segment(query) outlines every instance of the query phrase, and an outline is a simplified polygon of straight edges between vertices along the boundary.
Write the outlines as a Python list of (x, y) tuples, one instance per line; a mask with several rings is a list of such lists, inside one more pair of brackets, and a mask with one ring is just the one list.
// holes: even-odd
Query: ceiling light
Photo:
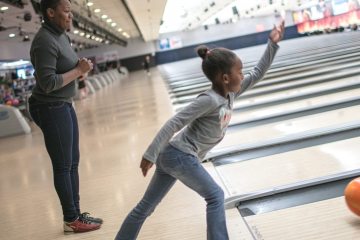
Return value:
[(1, 11), (5, 11), (9, 9), (7, 6), (2, 7), (0, 9)]
[(88, 34), (87, 33), (86, 38), (90, 38), (90, 36), (92, 35)]
[(74, 30), (73, 32), (74, 34), (78, 34), (80, 32), (78, 30)]
[(122, 30), (122, 28), (118, 28), (118, 32), (121, 32)]
[(96, 13), (98, 13), (102, 10), (98, 9), (95, 9), (94, 12)]
[(80, 36), (84, 36), (85, 34), (86, 33), (82, 32), (81, 31)]
[(102, 15), (101, 18), (103, 19), (105, 19), (109, 16), (105, 15)]
[(91, 36), (91, 39), (94, 40), (95, 38), (95, 36)]
[(118, 24), (115, 23), (112, 23), (111, 26), (114, 27)]
[(9, 34), (9, 37), (12, 38), (16, 36), (14, 33)]
[(90, 2), (89, 3), (88, 1), (87, 6), (93, 6), (94, 3)]
[(20, 66), (25, 64), (29, 64), (31, 62), (27, 61), (23, 61), (21, 58), (21, 60), (7, 63), (5, 63), (1, 64), (5, 67), (13, 67)]
[(107, 22), (110, 23), (112, 22), (112, 19), (107, 19)]

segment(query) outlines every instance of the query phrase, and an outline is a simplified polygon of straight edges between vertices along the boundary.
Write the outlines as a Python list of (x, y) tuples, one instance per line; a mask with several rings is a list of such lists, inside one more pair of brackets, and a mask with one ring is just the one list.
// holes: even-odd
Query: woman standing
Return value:
[(41, 0), (41, 7), (44, 23), (33, 40), (30, 52), (31, 60), (35, 70), (36, 85), (33, 90), (29, 102), (30, 113), (35, 123), (39, 126), (43, 133), (46, 148), (52, 162), (55, 188), (60, 200), (63, 212), (64, 228), (64, 232), (85, 232), (99, 229), (102, 223), (102, 219), (90, 217), (89, 213), (81, 213), (79, 201), (79, 182), (78, 167), (80, 154), (79, 153), (79, 133), (77, 119), (75, 112), (72, 106), (72, 98), (75, 94), (75, 80), (84, 75), (93, 68), (92, 62), (84, 58), (79, 60), (76, 54), (71, 47), (69, 38), (65, 32), (70, 29), (72, 21), (71, 4), (69, 0)]

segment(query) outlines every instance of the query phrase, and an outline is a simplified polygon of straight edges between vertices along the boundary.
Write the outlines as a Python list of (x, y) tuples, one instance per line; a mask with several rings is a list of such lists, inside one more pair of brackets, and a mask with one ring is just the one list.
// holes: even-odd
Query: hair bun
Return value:
[(197, 49), (197, 54), (203, 59), (205, 59), (206, 56), (208, 51), (209, 51), (209, 48), (207, 46), (203, 45), (201, 47), (200, 45)]

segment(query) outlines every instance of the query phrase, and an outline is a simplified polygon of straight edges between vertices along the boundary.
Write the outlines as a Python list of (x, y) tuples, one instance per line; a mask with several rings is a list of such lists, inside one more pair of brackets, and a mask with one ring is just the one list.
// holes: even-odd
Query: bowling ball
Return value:
[(344, 196), (345, 194), (345, 200), (348, 207), (353, 213), (359, 216), (360, 216), (360, 177), (358, 177), (350, 182), (345, 189)]
[(12, 105), (16, 106), (19, 105), (19, 100), (17, 99), (13, 99), (12, 101)]

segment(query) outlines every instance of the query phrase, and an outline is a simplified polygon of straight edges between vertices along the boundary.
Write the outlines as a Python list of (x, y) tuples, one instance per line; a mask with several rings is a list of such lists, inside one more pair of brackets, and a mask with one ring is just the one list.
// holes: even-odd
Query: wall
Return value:
[[(111, 61), (121, 59), (121, 65), (127, 67), (129, 71), (133, 71), (138, 70), (143, 68), (142, 64), (144, 60), (146, 55), (151, 55), (151, 56), (155, 55), (156, 50), (154, 41), (149, 42), (145, 42), (139, 38), (134, 39), (130, 39), (127, 46), (125, 47), (120, 46), (116, 45), (105, 45), (97, 48), (84, 50), (79, 52), (78, 55), (81, 57), (91, 57), (96, 56), (97, 63)], [(154, 64), (153, 58), (151, 62), (153, 66)]]
[(141, 39), (139, 38), (135, 38), (137, 39), (131, 39), (128, 41), (128, 45), (125, 47), (120, 46), (116, 45), (105, 45), (97, 48), (84, 50), (78, 53), (80, 57), (86, 57), (95, 56), (99, 54), (104, 54), (107, 52), (111, 52), (116, 51), (118, 54), (120, 58), (127, 58), (146, 54), (151, 53), (155, 53), (156, 49), (155, 48), (154, 42), (145, 42)]
[[(241, 19), (237, 23), (229, 24), (209, 25), (207, 30), (204, 29), (204, 27), (198, 28), (191, 31), (176, 32), (164, 34), (159, 35), (159, 39), (171, 37), (178, 37), (181, 39), (183, 47), (202, 44), (201, 43), (218, 41), (218, 40), (236, 37), (246, 35), (252, 34), (257, 32), (257, 27), (265, 31), (273, 29), (274, 24), (279, 23), (280, 19), (276, 18), (274, 15), (268, 16), (255, 18)], [(291, 13), (287, 11), (285, 19), (286, 26), (293, 26), (294, 24)], [(162, 51), (159, 47), (159, 43), (156, 43), (156, 51)]]
[[(99, 48), (89, 50), (85, 50), (79, 53), (80, 56), (88, 57), (93, 56), (99, 56), (116, 51), (120, 60), (121, 58), (121, 64), (126, 67), (131, 71), (142, 69), (142, 63), (146, 55), (152, 55), (152, 65), (159, 64), (195, 57), (194, 52), (194, 48), (198, 45), (204, 43), (208, 43), (219, 46), (227, 47), (232, 49), (250, 46), (263, 43), (266, 40), (268, 33), (279, 20), (274, 16), (266, 16), (266, 17), (246, 19), (242, 19), (236, 23), (230, 24), (210, 25), (207, 31), (203, 27), (190, 31), (177, 32), (161, 34), (159, 38), (178, 37), (182, 40), (183, 47), (175, 50), (170, 50), (164, 51), (159, 48), (158, 41), (145, 42), (141, 39), (132, 39), (129, 43), (127, 47), (123, 47), (111, 45), (103, 46)], [(287, 12), (285, 17), (287, 26), (293, 25), (291, 13)], [(293, 28), (289, 28), (290, 33), (289, 35), (294, 36)], [(238, 43), (240, 35), (244, 37), (241, 38), (242, 44)], [(256, 33), (258, 28), (265, 32)]]
[(30, 58), (30, 50), (31, 42), (23, 42), (19, 40), (15, 39), (11, 39), (11, 40), (4, 41), (0, 41), (0, 61), (12, 61), (21, 59), (25, 60), (29, 60)]
[[(132, 70), (136, 70), (141, 69), (143, 60), (146, 55), (152, 55), (153, 65), (156, 59), (158, 64), (193, 57), (194, 47), (202, 43), (211, 43), (230, 48), (235, 47), (242, 47), (231, 43), (231, 39), (246, 35), (250, 37), (254, 35), (248, 35), (256, 32), (256, 27), (262, 25), (263, 30), (270, 30), (273, 26), (273, 24), (280, 21), (273, 16), (249, 19), (242, 19), (238, 22), (233, 24), (209, 25), (209, 29), (199, 28), (192, 31), (180, 32), (164, 34), (160, 35), (160, 38), (175, 36), (180, 37), (184, 48), (167, 51), (162, 51), (158, 48), (158, 41), (146, 42), (139, 38), (135, 39), (129, 39), (127, 47), (112, 45), (105, 45), (97, 48), (84, 50), (78, 53), (79, 57), (91, 57), (96, 56), (101, 60), (106, 62), (108, 57), (113, 58), (121, 59), (122, 64)], [(29, 59), (29, 51), (31, 42), (0, 41), (0, 60), (8, 60)], [(287, 12), (286, 19), (287, 26), (293, 25), (292, 16)], [(260, 32), (257, 38), (264, 38), (262, 36)], [(153, 56), (157, 53), (156, 57)], [(256, 42), (262, 42), (260, 40)]]
[[(263, 32), (255, 33), (242, 36), (215, 41), (202, 43), (207, 45), (208, 47), (212, 48), (221, 46), (230, 49), (239, 49), (253, 46), (257, 45), (264, 44), (268, 41), (268, 38), (270, 31), (265, 31)], [(188, 46), (181, 48), (167, 51), (157, 52), (156, 55), (155, 60), (157, 64), (163, 64), (195, 57), (197, 56), (195, 49), (200, 44), (195, 44), (197, 45)], [(286, 27), (284, 39), (290, 39), (299, 37), (296, 26)]]

